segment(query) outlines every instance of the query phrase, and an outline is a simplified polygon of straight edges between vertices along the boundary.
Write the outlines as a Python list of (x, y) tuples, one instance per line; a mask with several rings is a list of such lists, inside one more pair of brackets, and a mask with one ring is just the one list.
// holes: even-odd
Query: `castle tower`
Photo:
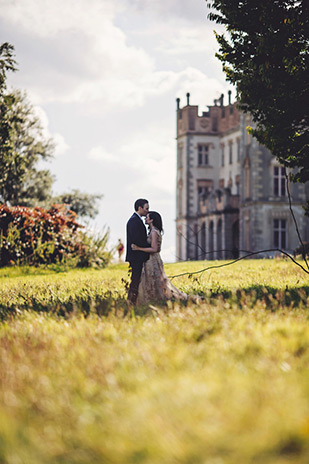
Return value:
[[(229, 92), (229, 104), (224, 106), (223, 95), (201, 115), (198, 114), (198, 106), (190, 105), (190, 94), (188, 93), (185, 107), (180, 108), (180, 99), (177, 99), (177, 185), (176, 214), (176, 254), (178, 260), (189, 260), (204, 259), (207, 246), (207, 240), (211, 242), (214, 247), (216, 243), (216, 233), (217, 225), (223, 229), (224, 225), (218, 221), (206, 220), (203, 205), (204, 200), (219, 189), (232, 182), (236, 190), (237, 182), (236, 175), (237, 158), (236, 135), (239, 141), (239, 114), (235, 104), (231, 104)], [(222, 164), (224, 150), (229, 151), (230, 160), (232, 160), (231, 150), (235, 150), (234, 159), (234, 165), (230, 164), (226, 170)], [(213, 239), (207, 234), (209, 227), (213, 228)]]
[[(278, 248), (290, 253), (300, 245), (293, 218), (289, 208), (288, 193), (284, 169), (266, 148), (261, 145), (247, 132), (247, 126), (253, 126), (251, 116), (240, 112), (231, 101), (229, 92), (228, 105), (224, 105), (224, 94), (199, 116), (198, 106), (191, 105), (189, 92), (185, 107), (180, 108), (180, 99), (177, 99), (177, 166), (176, 235), (176, 260), (227, 259), (236, 258), (249, 252), (274, 249)], [(290, 184), (293, 210), (303, 241), (309, 241), (309, 222), (302, 209), (302, 205), (308, 200), (309, 189), (302, 184)], [(277, 252), (269, 251), (256, 257), (274, 256)]]

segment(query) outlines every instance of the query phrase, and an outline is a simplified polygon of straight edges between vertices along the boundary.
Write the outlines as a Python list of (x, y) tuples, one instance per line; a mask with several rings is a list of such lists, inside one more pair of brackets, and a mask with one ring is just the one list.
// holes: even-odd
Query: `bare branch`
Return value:
[(309, 271), (306, 269), (299, 263), (288, 253), (278, 248), (274, 248), (274, 249), (263, 250), (255, 252), (250, 252), (245, 256), (236, 259), (230, 262), (219, 265), (210, 266), (206, 268), (197, 271), (189, 272), (185, 272), (177, 275), (171, 276), (169, 276), (169, 279), (174, 279), (174, 278), (183, 276), (187, 275), (191, 275), (200, 274), (206, 271), (211, 269), (225, 267), (252, 256), (263, 253), (276, 251), (281, 253), (285, 255), (290, 259), (306, 273), (309, 274)]
[(291, 196), (290, 194), (289, 181), (287, 173), (285, 171), (286, 182), (287, 186), (287, 190), (289, 202), (289, 207), (295, 226), (298, 237), (302, 247), (302, 255), (304, 260), (306, 264), (308, 269), (309, 269), (309, 267), (308, 263), (306, 259), (306, 255), (304, 251), (305, 249), (304, 244), (301, 237), (296, 219), (292, 207)]

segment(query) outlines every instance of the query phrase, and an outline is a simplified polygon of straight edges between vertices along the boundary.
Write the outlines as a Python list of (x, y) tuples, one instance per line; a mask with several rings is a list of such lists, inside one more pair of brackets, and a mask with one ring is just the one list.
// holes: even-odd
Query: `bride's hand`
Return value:
[(137, 251), (138, 250), (138, 246), (134, 244), (131, 244), (131, 246), (132, 250)]

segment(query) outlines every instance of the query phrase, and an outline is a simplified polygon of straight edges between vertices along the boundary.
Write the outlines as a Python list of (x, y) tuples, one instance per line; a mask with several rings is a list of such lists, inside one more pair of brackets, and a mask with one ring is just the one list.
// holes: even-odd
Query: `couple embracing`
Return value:
[[(165, 273), (162, 260), (160, 255), (162, 239), (163, 229), (162, 219), (159, 213), (153, 211), (149, 211), (149, 202), (145, 199), (137, 199), (134, 205), (135, 212), (127, 222), (127, 246), (126, 261), (129, 261), (131, 272), (131, 280), (128, 295), (128, 301), (135, 305), (146, 304), (151, 302), (155, 303), (162, 302), (169, 300), (181, 300), (186, 301), (189, 296), (176, 288), (169, 280)], [(148, 234), (142, 217), (146, 217), (145, 221), (149, 229)]]

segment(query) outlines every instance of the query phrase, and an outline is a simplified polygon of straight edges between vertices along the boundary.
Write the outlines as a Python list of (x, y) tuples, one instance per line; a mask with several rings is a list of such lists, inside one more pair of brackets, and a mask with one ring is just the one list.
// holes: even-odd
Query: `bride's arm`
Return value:
[(131, 245), (133, 251), (141, 251), (149, 253), (155, 253), (160, 251), (160, 247), (159, 238), (157, 233), (151, 233), (151, 247), (147, 247), (147, 248), (140, 247), (134, 244)]

